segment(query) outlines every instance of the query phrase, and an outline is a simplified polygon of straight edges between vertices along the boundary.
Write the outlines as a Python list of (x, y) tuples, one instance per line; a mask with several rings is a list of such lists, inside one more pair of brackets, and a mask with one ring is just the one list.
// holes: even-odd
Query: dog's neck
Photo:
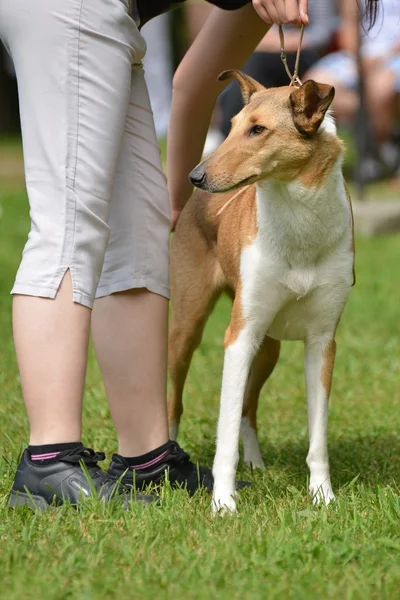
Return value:
[(256, 184), (257, 212), (257, 227), (261, 238), (270, 239), (279, 251), (290, 252), (294, 258), (297, 254), (301, 262), (313, 260), (315, 253), (332, 246), (342, 237), (347, 234), (350, 222), (349, 210), (342, 172), (342, 153), (338, 154), (335, 163), (331, 163), (329, 173), (325, 172), (322, 181), (311, 186), (306, 186), (300, 177), (290, 182), (284, 182), (274, 179), (265, 180)]

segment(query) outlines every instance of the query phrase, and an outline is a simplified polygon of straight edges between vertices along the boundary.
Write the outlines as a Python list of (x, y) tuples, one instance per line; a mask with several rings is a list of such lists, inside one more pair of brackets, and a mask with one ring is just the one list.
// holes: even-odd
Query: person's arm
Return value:
[(173, 226), (175, 224), (180, 212), (190, 195), (192, 187), (188, 179), (188, 174), (200, 161), (216, 98), (226, 84), (217, 80), (219, 74), (226, 69), (241, 68), (265, 34), (270, 26), (259, 17), (250, 3), (242, 8), (234, 11), (225, 11), (215, 7), (201, 31), (185, 55), (174, 76), (168, 143), (167, 161), (168, 165), (168, 182), (170, 195)]

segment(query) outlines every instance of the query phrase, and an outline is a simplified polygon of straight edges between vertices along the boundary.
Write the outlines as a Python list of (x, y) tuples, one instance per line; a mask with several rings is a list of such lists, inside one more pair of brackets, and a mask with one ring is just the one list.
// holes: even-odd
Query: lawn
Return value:
[[(27, 510), (12, 512), (7, 509), (6, 500), (19, 454), (27, 438), (28, 431), (12, 344), (10, 290), (28, 228), (27, 203), (21, 173), (19, 144), (0, 147), (0, 600), (15, 600), (198, 599), (246, 600), (255, 599), (391, 599), (400, 597), (400, 323), (400, 236), (357, 241), (357, 282), (337, 333), (338, 350), (330, 414), (330, 452), (333, 485), (337, 493), (337, 502), (328, 508), (314, 508), (307, 497), (307, 433), (301, 344), (286, 343), (283, 347), (281, 361), (263, 393), (259, 413), (261, 446), (267, 467), (266, 473), (252, 472), (240, 465), (240, 475), (252, 481), (254, 486), (242, 492), (237, 516), (212, 519), (209, 496), (201, 492), (190, 500), (184, 491), (164, 490), (162, 508), (133, 506), (130, 512), (90, 502), (79, 512), (67, 507), (42, 515)], [(223, 298), (210, 320), (203, 342), (196, 355), (186, 389), (186, 406), (180, 441), (194, 459), (212, 465), (222, 362), (221, 340), (229, 317), (229, 303)], [(84, 440), (87, 445), (106, 451), (108, 459), (117, 446), (97, 365), (91, 353), (85, 397)]]

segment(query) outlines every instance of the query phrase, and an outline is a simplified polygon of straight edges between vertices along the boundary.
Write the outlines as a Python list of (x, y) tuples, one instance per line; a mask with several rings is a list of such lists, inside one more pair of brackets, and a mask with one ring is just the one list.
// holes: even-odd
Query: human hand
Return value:
[(252, 0), (253, 6), (258, 15), (267, 23), (275, 23), (279, 25), (291, 24), (299, 28), (302, 24), (306, 25), (309, 23), (308, 12), (308, 0)]

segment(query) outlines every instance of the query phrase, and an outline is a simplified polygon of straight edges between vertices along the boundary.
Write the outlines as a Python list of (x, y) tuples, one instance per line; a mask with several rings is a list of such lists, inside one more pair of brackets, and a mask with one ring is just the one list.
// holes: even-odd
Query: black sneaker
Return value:
[[(167, 474), (172, 488), (185, 488), (191, 496), (201, 487), (205, 488), (208, 492), (212, 492), (214, 480), (211, 469), (197, 465), (190, 461), (190, 457), (174, 440), (171, 444), (171, 450), (165, 458), (154, 466), (147, 469), (136, 470), (120, 455), (114, 454), (108, 471), (109, 475), (120, 480), (127, 487), (134, 487), (139, 490), (151, 484), (155, 485), (159, 485), (163, 483)], [(249, 485), (249, 482), (240, 481), (236, 483), (237, 490)]]
[[(52, 505), (60, 505), (65, 502), (69, 502), (74, 505), (78, 504), (83, 496), (90, 497), (93, 493), (107, 502), (116, 496), (122, 496), (125, 509), (130, 495), (128, 489), (113, 477), (102, 470), (97, 463), (105, 459), (104, 453), (98, 453), (81, 445), (81, 447), (60, 452), (54, 462), (40, 465), (31, 460), (30, 455), (27, 449), (23, 452), (15, 477), (9, 500), (9, 506), (13, 508), (26, 505), (33, 509), (46, 510)], [(148, 503), (153, 502), (154, 496), (135, 495), (135, 499)]]

